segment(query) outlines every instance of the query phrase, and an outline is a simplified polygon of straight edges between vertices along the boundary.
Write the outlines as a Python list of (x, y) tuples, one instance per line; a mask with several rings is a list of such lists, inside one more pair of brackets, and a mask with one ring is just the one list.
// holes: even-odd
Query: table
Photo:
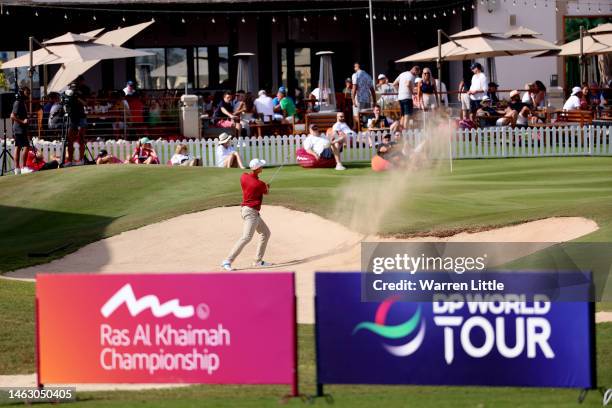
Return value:
[(271, 122), (273, 123), (253, 123), (248, 125), (251, 130), (252, 137), (255, 133), (258, 137), (262, 137), (265, 135), (289, 135), (293, 133), (293, 124), (289, 123)]

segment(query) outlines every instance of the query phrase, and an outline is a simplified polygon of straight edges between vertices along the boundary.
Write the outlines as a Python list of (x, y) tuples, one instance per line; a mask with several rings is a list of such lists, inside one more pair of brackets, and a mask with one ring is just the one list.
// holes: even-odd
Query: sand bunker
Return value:
[[(34, 278), (36, 273), (47, 272), (65, 273), (72, 272), (115, 273), (209, 272), (220, 271), (220, 263), (241, 233), (241, 221), (238, 207), (224, 207), (185, 215), (130, 231), (90, 244), (63, 258), (46, 264), (10, 272), (5, 276), (17, 278)], [(282, 207), (264, 206), (261, 214), (273, 232), (265, 259), (276, 264), (271, 271), (295, 271), (298, 297), (298, 322), (303, 323), (312, 323), (314, 319), (313, 310), (314, 278), (314, 271), (352, 271), (360, 269), (360, 241), (399, 241), (387, 238), (367, 237), (352, 231), (343, 226), (313, 214), (290, 210)], [(478, 233), (462, 233), (446, 238), (424, 237), (400, 241), (524, 242), (566, 242), (598, 230), (595, 222), (580, 217), (565, 217), (540, 220)], [(254, 239), (245, 249), (234, 265), (240, 271), (253, 270), (250, 268), (256, 245)]]

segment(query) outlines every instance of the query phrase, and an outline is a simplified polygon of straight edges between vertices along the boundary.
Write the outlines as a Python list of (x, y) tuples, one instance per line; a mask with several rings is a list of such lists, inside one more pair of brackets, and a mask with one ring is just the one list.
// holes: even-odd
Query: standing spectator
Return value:
[(470, 97), (468, 93), (470, 86), (470, 79), (465, 74), (459, 84), (458, 91), (458, 101), (461, 105), (460, 118), (461, 120), (465, 120), (469, 119), (470, 103)]
[(254, 102), (255, 108), (257, 112), (261, 119), (265, 122), (269, 122), (273, 118), (274, 114), (274, 106), (271, 98), (267, 94), (265, 90), (260, 90), (258, 93), (258, 98)]
[(445, 83), (440, 81), (440, 79), (435, 79), (436, 88), (438, 92), (440, 99), (441, 105), (445, 106), (447, 108), (449, 107), (448, 92), (447, 88)]
[(84, 99), (90, 98), (92, 94), (91, 90), (86, 84), (85, 79), (83, 75), (79, 75), (76, 80), (78, 93), (79, 93), (80, 97)]
[(388, 78), (383, 74), (378, 75), (378, 84), (375, 90), (380, 94), (380, 98), (378, 100), (378, 104), (384, 109), (387, 105), (387, 107), (392, 104), (397, 100), (397, 96), (395, 94), (395, 89), (393, 85), (389, 83)]
[(68, 167), (77, 163), (74, 160), (74, 143), (78, 142), (81, 156), (80, 161), (83, 161), (85, 154), (85, 135), (87, 127), (87, 117), (85, 109), (86, 103), (80, 89), (84, 89), (86, 93), (88, 88), (82, 83), (82, 75), (79, 82), (71, 84), (69, 90), (65, 91), (68, 96), (68, 101), (65, 107), (67, 111), (68, 115), (67, 151), (66, 161), (63, 167)]
[(360, 68), (360, 64), (355, 62), (354, 67), (355, 72), (352, 76), (352, 90), (353, 112), (353, 116), (355, 119), (355, 123), (358, 123), (359, 117), (359, 112), (362, 110), (371, 108), (372, 102), (376, 100), (376, 95), (371, 76)]
[(407, 129), (409, 122), (409, 117), (412, 115), (414, 107), (412, 97), (413, 91), (415, 84), (416, 74), (420, 71), (420, 67), (414, 66), (410, 71), (406, 71), (400, 74), (393, 83), (393, 86), (397, 89), (398, 95), (398, 100), (400, 104), (401, 123), (402, 128)]
[(245, 168), (242, 162), (242, 160), (239, 154), (236, 150), (231, 143), (232, 136), (226, 133), (222, 133), (219, 137), (217, 143), (218, 145), (216, 149), (216, 163), (217, 167), (223, 168), (227, 168), (238, 167), (242, 169)]
[(576, 110), (581, 109), (581, 99), (583, 95), (582, 89), (577, 86), (572, 88), (572, 91), (570, 96), (566, 101), (563, 106), (563, 110), (569, 111), (570, 110)]
[(428, 68), (423, 69), (423, 76), (422, 80), (418, 83), (417, 90), (418, 99), (421, 104), (421, 109), (425, 111), (435, 109), (437, 106), (437, 91), (435, 81), (432, 76), (431, 70)]
[(60, 94), (52, 91), (49, 95), (49, 103), (51, 106), (49, 109), (47, 126), (49, 130), (57, 130), (61, 128), (63, 120), (63, 111), (62, 106), (60, 102)]
[(499, 102), (499, 98), (497, 94), (497, 93), (499, 86), (497, 83), (493, 82), (489, 82), (488, 87), (488, 89), (486, 95), (489, 99), (490, 103), (492, 106), (496, 106)]
[(131, 81), (127, 81), (126, 86), (123, 90), (125, 96), (131, 96), (135, 94), (136, 92), (136, 86), (134, 82), (130, 80)]
[(223, 98), (218, 105), (214, 113), (213, 118), (214, 123), (219, 127), (224, 128), (234, 128), (236, 133), (240, 136), (242, 128), (240, 121), (239, 112), (234, 112), (234, 104), (232, 101), (233, 97), (231, 92), (227, 91), (223, 96)]
[(472, 121), (475, 121), (475, 116), (477, 111), (480, 107), (480, 103), (484, 96), (485, 96), (488, 89), (488, 83), (487, 78), (482, 71), (482, 65), (479, 63), (473, 63), (471, 66), (471, 70), (473, 74), (470, 87), (468, 93), (470, 96), (470, 110)]
[(26, 102), (30, 95), (30, 89), (27, 87), (20, 87), (10, 116), (11, 120), (15, 146), (15, 151), (14, 155), (15, 165), (14, 174), (18, 175), (26, 163), (26, 159), (30, 144), (28, 132), (28, 112)]

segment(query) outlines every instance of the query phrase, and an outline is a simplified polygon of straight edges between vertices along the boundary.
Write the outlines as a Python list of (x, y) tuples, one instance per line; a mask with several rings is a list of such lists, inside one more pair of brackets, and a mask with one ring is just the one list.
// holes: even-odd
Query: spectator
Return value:
[(107, 150), (106, 149), (102, 149), (96, 158), (96, 165), (115, 164), (120, 164), (122, 163), (121, 159), (118, 158), (113, 155), (109, 154)]
[(397, 96), (395, 94), (395, 89), (393, 85), (389, 83), (388, 78), (383, 74), (378, 75), (378, 84), (376, 88), (376, 92), (380, 93), (380, 97), (377, 103), (383, 107), (388, 106), (392, 104), (397, 100)]
[(18, 92), (16, 101), (14, 102), (12, 111), (10, 117), (12, 124), (15, 148), (14, 161), (15, 159), (15, 167), (14, 172), (16, 175), (21, 173), (21, 168), (25, 166), (27, 155), (30, 145), (30, 141), (28, 133), (28, 112), (26, 102), (30, 95), (30, 89), (27, 87), (20, 87)]
[(435, 109), (437, 106), (437, 91), (435, 81), (432, 76), (431, 70), (428, 67), (423, 70), (423, 76), (422, 80), (418, 82), (417, 91), (418, 99), (421, 104), (421, 109), (425, 110)]
[(282, 113), (283, 117), (287, 120), (291, 120), (296, 114), (297, 110), (295, 105), (292, 99), (286, 96), (286, 94), (278, 91), (277, 97), (279, 101), (279, 104), (277, 108), (278, 112)]
[(362, 110), (372, 108), (372, 102), (376, 100), (376, 95), (371, 76), (360, 68), (360, 64), (355, 62), (354, 67), (355, 72), (352, 76), (352, 90), (353, 112), (353, 117), (356, 119), (354, 123), (358, 123), (359, 113)]
[(481, 101), (481, 106), (476, 114), (478, 121), (479, 127), (493, 126), (496, 124), (497, 118), (499, 114), (491, 105), (491, 99), (485, 95)]
[(85, 109), (86, 103), (84, 99), (88, 96), (89, 88), (83, 83), (84, 79), (81, 75), (74, 84), (73, 82), (65, 93), (68, 97), (68, 101), (66, 105), (66, 110), (68, 114), (67, 149), (66, 161), (63, 166), (67, 167), (76, 164), (74, 160), (74, 143), (77, 142), (81, 150), (81, 161), (83, 161), (85, 150), (85, 135), (87, 128), (87, 117)]
[(391, 141), (391, 133), (386, 133), (383, 137), (383, 141), (376, 146), (376, 151), (377, 155), (381, 157), (395, 166), (399, 166), (404, 157), (401, 146), (395, 141)]
[(521, 96), (518, 90), (513, 90), (510, 94), (510, 101), (507, 107), (503, 113), (503, 117), (497, 120), (497, 126), (502, 126), (506, 125), (524, 127), (528, 126), (528, 117), (530, 113), (529, 107), (521, 101)]
[(486, 95), (489, 99), (490, 104), (493, 106), (497, 106), (499, 102), (499, 98), (497, 94), (497, 93), (499, 86), (497, 83), (493, 82), (489, 82), (487, 91)]
[(528, 83), (524, 86), (525, 91), (522, 96), (521, 101), (522, 102), (530, 107), (534, 107), (535, 106), (534, 99), (534, 84), (532, 83)]
[(25, 167), (21, 170), (23, 174), (38, 171), (43, 171), (47, 170), (58, 169), (60, 166), (61, 159), (57, 156), (53, 156), (49, 162), (46, 162), (41, 151), (35, 151), (31, 149), (28, 151), (27, 156)]
[(458, 89), (458, 100), (461, 106), (460, 119), (463, 120), (469, 120), (470, 104), (470, 96), (468, 93), (470, 86), (470, 77), (464, 75), (463, 79), (460, 81)]
[(381, 114), (381, 108), (379, 105), (375, 105), (373, 109), (373, 117), (368, 119), (367, 126), (368, 130), (375, 130), (388, 128), (392, 124), (385, 116)]
[(51, 106), (49, 109), (48, 117), (48, 121), (47, 125), (49, 130), (57, 130), (61, 128), (63, 123), (63, 111), (62, 106), (60, 102), (60, 94), (52, 91), (49, 95), (49, 103)]
[(238, 90), (236, 93), (232, 103), (233, 103), (234, 111), (239, 111), (242, 106), (243, 108), (243, 103), (245, 99), (246, 95), (245, 91), (243, 90)]
[(201, 166), (202, 164), (200, 158), (195, 158), (189, 153), (188, 148), (186, 144), (180, 144), (176, 146), (175, 152), (170, 161), (171, 166)]
[(234, 110), (234, 104), (232, 101), (233, 97), (231, 92), (225, 92), (221, 101), (218, 105), (214, 113), (213, 120), (216, 126), (227, 129), (234, 128), (237, 134), (240, 135), (242, 128), (240, 121), (240, 112)]
[(126, 86), (123, 90), (124, 95), (127, 96), (132, 96), (136, 94), (136, 87), (134, 82), (130, 80), (131, 81), (127, 81)]
[(348, 137), (351, 137), (356, 135), (354, 131), (347, 125), (345, 118), (345, 114), (342, 112), (337, 112), (337, 119), (336, 123), (332, 127), (332, 132), (340, 138), (339, 140), (346, 141)]
[(286, 87), (284, 86), (280, 86), (275, 97), (272, 101), (275, 109), (276, 110), (280, 103), (280, 99), (278, 96), (279, 93), (286, 95), (288, 94), (288, 91)]
[(566, 101), (563, 106), (563, 110), (569, 111), (570, 110), (577, 110), (581, 108), (581, 99), (583, 95), (582, 89), (577, 86), (572, 88), (572, 91), (570, 96)]
[(326, 137), (321, 135), (316, 124), (311, 124), (309, 127), (309, 135), (304, 140), (302, 145), (304, 149), (318, 160), (322, 158), (327, 159), (335, 158), (336, 162), (336, 170), (345, 170), (345, 167), (342, 165), (340, 156), (341, 148), (333, 139), (331, 140)]
[(134, 152), (130, 158), (126, 162), (126, 164), (143, 164), (147, 165), (154, 164), (159, 164), (159, 159), (155, 151), (152, 147), (151, 141), (146, 137), (140, 138), (140, 140)]
[(408, 121), (413, 112), (413, 102), (412, 98), (413, 90), (417, 73), (420, 69), (418, 66), (414, 66), (410, 71), (406, 71), (400, 74), (396, 79), (393, 84), (398, 93), (398, 100), (400, 104), (401, 118), (401, 124), (403, 128), (408, 128)]
[(471, 66), (471, 70), (473, 74), (471, 81), (470, 87), (468, 93), (470, 96), (470, 111), (473, 122), (475, 119), (475, 115), (480, 106), (480, 102), (485, 95), (488, 89), (488, 83), (487, 79), (485, 75), (482, 71), (482, 67), (480, 63), (473, 63)]
[(254, 122), (257, 118), (257, 112), (252, 94), (250, 93), (246, 95), (244, 100), (239, 110), (241, 111), (241, 122), (242, 128), (246, 130), (247, 136), (251, 136), (250, 129), (250, 124)]
[(91, 90), (86, 84), (85, 79), (83, 75), (79, 75), (76, 80), (77, 85), (77, 89), (80, 96), (85, 99), (90, 98), (92, 94)]
[(255, 108), (257, 112), (261, 119), (265, 122), (269, 122), (274, 116), (274, 106), (271, 98), (267, 94), (265, 90), (260, 90), (258, 94), (258, 98), (254, 102)]
[(222, 133), (219, 137), (217, 141), (218, 145), (216, 149), (216, 161), (217, 167), (223, 168), (227, 168), (238, 167), (242, 169), (245, 168), (242, 162), (242, 160), (239, 154), (233, 146), (231, 142), (232, 136), (226, 133)]
[(547, 91), (545, 86), (541, 81), (537, 80), (534, 83), (534, 98), (533, 96), (534, 103), (534, 107), (537, 108), (542, 108), (546, 107), (546, 91)]
[(440, 97), (441, 104), (442, 104), (447, 108), (449, 107), (448, 92), (447, 88), (445, 83), (440, 81), (440, 79), (435, 79), (436, 88)]

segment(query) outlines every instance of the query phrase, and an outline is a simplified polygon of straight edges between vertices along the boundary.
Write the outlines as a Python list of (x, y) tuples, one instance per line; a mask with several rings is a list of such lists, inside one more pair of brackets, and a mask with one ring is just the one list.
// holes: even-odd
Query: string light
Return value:
[(64, 15), (64, 19), (66, 19), (67, 21), (68, 17), (66, 13)]
[(241, 20), (242, 23), (246, 23), (245, 17), (243, 16)]
[(95, 22), (97, 19), (96, 15), (94, 14), (92, 18)]
[(37, 17), (39, 16), (38, 11), (35, 11), (34, 15)]
[(476, 9), (475, 8), (475, 6), (473, 3), (471, 6), (472, 10)]
[(403, 20), (406, 21), (407, 21), (407, 17), (404, 13)]
[(427, 20), (427, 14), (424, 14), (424, 20)]
[(395, 14), (393, 17), (394, 22), (395, 21), (397, 21), (397, 17)]
[(337, 17), (334, 13), (333, 20), (336, 21), (337, 21)]
[(435, 12), (433, 14), (433, 18), (437, 18), (437, 16)]
[(185, 24), (186, 22), (184, 17), (181, 18), (181, 23)]
[(454, 15), (456, 15), (456, 11), (454, 8), (452, 11), (453, 16)]
[(124, 16), (122, 16), (122, 21), (125, 22), (126, 22), (126, 17)]
[(466, 12), (464, 11), (466, 11), (465, 6), (462, 6), (462, 11)]
[(215, 18), (213, 17), (212, 16), (211, 23), (215, 24), (216, 22)]
[(366, 20), (367, 19), (369, 19), (369, 15), (367, 12), (365, 15)]
[(304, 22), (307, 22), (308, 20), (306, 16), (304, 16), (303, 19)]
[(373, 14), (373, 19), (376, 20), (377, 19), (376, 14)]
[(415, 15), (414, 14), (413, 18), (416, 22), (417, 19), (417, 16)]
[(447, 16), (446, 11), (443, 12), (443, 13), (444, 18), (445, 17)]
[(386, 21), (387, 20), (386, 15), (383, 15), (383, 21)]

